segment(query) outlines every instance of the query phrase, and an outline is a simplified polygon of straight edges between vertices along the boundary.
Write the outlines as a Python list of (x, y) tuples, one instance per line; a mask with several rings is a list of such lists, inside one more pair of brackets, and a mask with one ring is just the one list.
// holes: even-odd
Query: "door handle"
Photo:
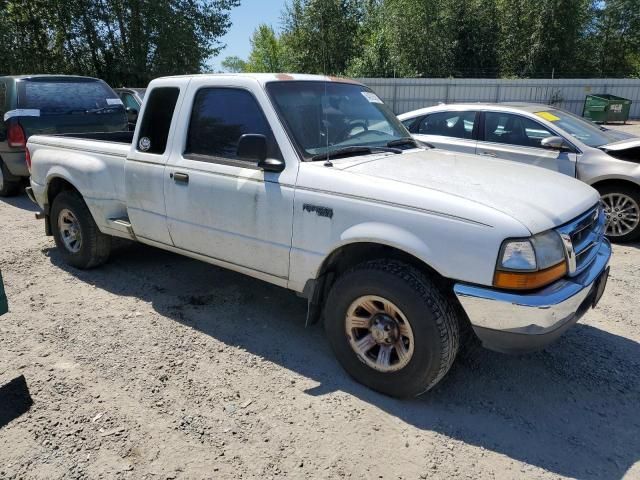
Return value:
[(491, 152), (485, 152), (487, 151), (479, 153), (479, 155), (491, 157), (497, 157), (497, 155), (496, 154)]
[(171, 173), (170, 176), (177, 183), (188, 184), (189, 182), (189, 175), (184, 173), (177, 172), (175, 173)]

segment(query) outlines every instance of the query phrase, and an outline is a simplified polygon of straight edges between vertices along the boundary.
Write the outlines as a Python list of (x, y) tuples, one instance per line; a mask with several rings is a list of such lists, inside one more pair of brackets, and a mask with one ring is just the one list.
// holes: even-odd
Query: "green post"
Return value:
[(0, 274), (0, 315), (2, 315), (8, 312), (8, 305), (7, 300), (4, 289), (4, 285), (2, 279), (1, 272)]

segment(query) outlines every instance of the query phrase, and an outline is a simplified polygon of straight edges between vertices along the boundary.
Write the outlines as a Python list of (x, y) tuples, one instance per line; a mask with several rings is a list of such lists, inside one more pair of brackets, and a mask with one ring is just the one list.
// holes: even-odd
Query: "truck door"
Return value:
[(170, 80), (157, 82), (152, 90), (147, 94), (147, 98), (142, 107), (141, 118), (137, 125), (132, 146), (125, 165), (125, 176), (128, 219), (137, 238), (141, 241), (150, 241), (172, 246), (172, 241), (167, 226), (164, 193), (164, 172), (171, 148), (177, 121), (174, 118), (190, 79), (175, 78)]
[[(168, 227), (175, 246), (181, 249), (208, 257), (215, 263), (261, 277), (265, 274), (273, 281), (279, 278), (284, 286), (288, 277), (292, 229), (294, 187), (297, 170), (297, 160), (286, 165), (283, 172), (265, 172), (257, 166), (256, 162), (239, 158), (236, 153), (240, 137), (245, 134), (260, 134), (266, 136), (269, 147), (268, 158), (296, 158), (288, 155), (284, 157), (279, 144), (291, 149), (263, 90), (255, 88), (255, 81), (235, 78), (233, 86), (223, 85), (224, 80), (193, 79), (180, 116), (180, 124), (187, 126), (182, 145), (175, 145), (167, 166), (164, 180)], [(276, 134), (284, 137), (277, 140), (272, 127), (278, 125)], [(265, 110), (256, 96), (261, 96)]]

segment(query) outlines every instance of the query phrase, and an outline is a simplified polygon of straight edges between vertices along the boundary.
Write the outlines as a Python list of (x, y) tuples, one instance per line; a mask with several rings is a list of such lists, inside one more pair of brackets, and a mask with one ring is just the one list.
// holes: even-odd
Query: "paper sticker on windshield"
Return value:
[(107, 98), (106, 101), (108, 105), (123, 105), (123, 103), (121, 99), (119, 98)]
[(362, 91), (361, 94), (371, 103), (378, 103), (382, 104), (383, 103), (381, 99), (374, 93), (365, 91)]
[(23, 117), (27, 116), (38, 117), (40, 116), (40, 109), (16, 109), (8, 111), (4, 114), (4, 122), (14, 117)]
[(535, 114), (540, 117), (548, 121), (553, 122), (561, 120), (560, 117), (559, 117), (549, 112), (544, 111), (540, 112), (536, 112)]

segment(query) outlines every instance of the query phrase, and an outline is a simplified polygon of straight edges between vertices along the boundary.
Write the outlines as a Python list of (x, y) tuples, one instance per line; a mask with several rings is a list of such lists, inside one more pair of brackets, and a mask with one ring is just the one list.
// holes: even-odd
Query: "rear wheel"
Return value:
[(109, 256), (111, 245), (111, 237), (100, 232), (89, 210), (81, 196), (76, 191), (63, 191), (54, 198), (50, 217), (51, 227), (55, 241), (65, 263), (78, 268), (86, 269), (98, 266), (106, 262)]
[(0, 159), (0, 197), (7, 197), (16, 195), (19, 191), (20, 187), (20, 182), (12, 181), (8, 180), (9, 176), (9, 173), (3, 161)]
[(430, 279), (420, 271), (407, 264), (389, 260), (375, 260), (360, 265), (342, 275), (331, 289), (325, 309), (325, 326), (329, 340), (338, 359), (347, 372), (361, 383), (384, 394), (397, 397), (410, 397), (419, 395), (436, 385), (450, 369), (457, 353), (459, 341), (459, 327), (452, 300)]
[(613, 241), (625, 242), (640, 239), (640, 189), (630, 186), (622, 184), (613, 184), (604, 186), (599, 189), (602, 201), (604, 205), (606, 218), (606, 235)]

